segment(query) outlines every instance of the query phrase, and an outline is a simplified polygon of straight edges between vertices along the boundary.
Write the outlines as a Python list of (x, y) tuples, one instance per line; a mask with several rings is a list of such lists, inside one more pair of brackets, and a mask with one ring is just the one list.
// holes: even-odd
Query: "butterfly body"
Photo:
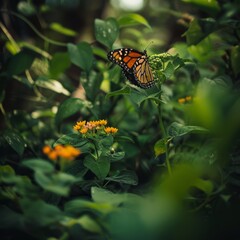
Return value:
[(153, 86), (154, 82), (153, 75), (150, 67), (148, 62), (148, 58), (146, 52), (147, 51), (142, 52), (129, 48), (120, 48), (122, 49), (117, 49), (109, 52), (107, 56), (109, 60), (116, 64), (117, 64), (122, 68), (124, 75), (128, 78), (130, 82), (139, 87), (144, 88), (148, 88), (152, 86)]

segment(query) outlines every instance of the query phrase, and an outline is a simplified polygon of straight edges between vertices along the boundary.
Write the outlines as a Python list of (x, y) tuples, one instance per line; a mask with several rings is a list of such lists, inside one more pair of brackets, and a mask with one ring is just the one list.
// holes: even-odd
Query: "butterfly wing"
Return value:
[(142, 53), (133, 49), (129, 48), (120, 48), (122, 49), (117, 49), (109, 52), (107, 56), (108, 56), (108, 59), (114, 63), (119, 65), (125, 71), (132, 73), (133, 67), (139, 57), (140, 57), (145, 53)]
[(154, 80), (151, 68), (148, 62), (147, 56), (146, 55), (142, 55), (144, 56), (139, 57), (133, 67), (133, 71), (135, 82), (137, 83), (136, 85), (142, 88), (149, 88), (153, 86), (154, 84)]
[(129, 81), (133, 84), (139, 87), (144, 88), (150, 88), (154, 83), (153, 75), (147, 59), (146, 51), (143, 53), (133, 49), (127, 48), (120, 48), (122, 49), (117, 49), (109, 52), (107, 56), (108, 56), (108, 59), (114, 63), (119, 65), (122, 69), (124, 74)]

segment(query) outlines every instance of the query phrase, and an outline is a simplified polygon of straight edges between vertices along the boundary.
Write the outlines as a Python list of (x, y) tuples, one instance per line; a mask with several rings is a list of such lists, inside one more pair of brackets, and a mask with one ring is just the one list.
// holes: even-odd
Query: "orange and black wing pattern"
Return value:
[(108, 59), (114, 63), (119, 65), (122, 69), (125, 75), (130, 81), (130, 82), (139, 87), (144, 88), (148, 88), (152, 86), (153, 86), (154, 82), (153, 75), (150, 67), (148, 61), (147, 56), (145, 50), (144, 53), (143, 53), (133, 49), (127, 48), (120, 48), (122, 49), (117, 49), (109, 52), (107, 56), (108, 56)]

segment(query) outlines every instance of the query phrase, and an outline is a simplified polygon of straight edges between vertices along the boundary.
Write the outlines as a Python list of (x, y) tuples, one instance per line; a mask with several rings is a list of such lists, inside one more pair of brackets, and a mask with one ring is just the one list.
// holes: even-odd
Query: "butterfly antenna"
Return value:
[(145, 52), (149, 46), (154, 43), (153, 39), (152, 41), (150, 41), (144, 50)]

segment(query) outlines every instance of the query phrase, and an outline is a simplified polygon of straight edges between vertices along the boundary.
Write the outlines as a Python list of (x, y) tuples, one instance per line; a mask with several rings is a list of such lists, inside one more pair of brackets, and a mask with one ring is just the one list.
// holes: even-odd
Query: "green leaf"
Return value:
[(70, 65), (70, 61), (68, 53), (62, 52), (58, 52), (54, 54), (52, 59), (51, 60), (49, 64), (49, 72), (51, 77), (54, 78), (58, 78)]
[(208, 131), (207, 129), (202, 127), (196, 126), (185, 126), (179, 123), (175, 122), (171, 124), (168, 129), (168, 133), (169, 137), (177, 137), (182, 136), (189, 133), (194, 132), (207, 133)]
[(204, 180), (200, 178), (196, 179), (193, 185), (194, 186), (203, 191), (206, 195), (210, 195), (212, 192), (214, 188), (214, 187), (213, 183), (209, 180)]
[(108, 98), (113, 96), (124, 95), (122, 94), (127, 94), (131, 93), (131, 88), (129, 86), (125, 86), (121, 89), (113, 92), (108, 93), (106, 96)]
[(166, 141), (165, 139), (161, 139), (159, 140), (155, 143), (154, 148), (155, 155), (156, 157), (166, 152)]
[(55, 206), (48, 204), (41, 200), (35, 199), (33, 202), (33, 200), (21, 198), (19, 201), (22, 210), (24, 214), (25, 220), (26, 221), (32, 225), (30, 226), (39, 226), (43, 227), (45, 226), (49, 226), (56, 223), (62, 219), (63, 215), (60, 209)]
[(113, 142), (113, 136), (111, 135), (107, 136), (106, 136), (99, 140), (99, 145), (105, 148), (108, 148), (112, 146)]
[(79, 199), (74, 200), (70, 201), (69, 201), (65, 204), (64, 209), (64, 211), (73, 215), (75, 214), (75, 215), (79, 216), (79, 214), (87, 210), (85, 209), (91, 210), (95, 213), (98, 212), (106, 214), (112, 211), (114, 208), (111, 204), (107, 203), (97, 203)]
[(138, 25), (140, 24), (145, 26), (149, 28), (151, 28), (151, 27), (147, 21), (144, 17), (138, 14), (134, 13), (130, 13), (130, 14), (125, 15), (121, 17), (118, 19), (118, 23), (120, 27), (125, 27)]
[(194, 19), (190, 24), (189, 28), (188, 29), (185, 34), (186, 36), (186, 40), (188, 45), (194, 45), (198, 43), (204, 38), (206, 37), (205, 33), (204, 35), (197, 19)]
[(138, 179), (136, 174), (135, 173), (135, 172), (128, 170), (122, 170), (120, 171), (116, 171), (118, 172), (114, 175), (106, 178), (106, 180), (113, 181), (113, 182), (117, 182), (131, 185), (137, 185), (138, 183)]
[(9, 208), (5, 206), (1, 205), (0, 208), (0, 216), (1, 214), (0, 223), (1, 229), (13, 229), (13, 227), (16, 231), (18, 229), (20, 230), (24, 223), (24, 218), (22, 214), (15, 212)]
[(10, 75), (17, 75), (22, 73), (26, 70), (30, 68), (36, 56), (36, 54), (31, 51), (27, 50), (22, 50), (22, 51), (11, 57), (7, 65), (7, 73)]
[(68, 227), (69, 228), (76, 224), (80, 224), (83, 229), (88, 231), (89, 232), (101, 234), (103, 232), (101, 228), (97, 222), (97, 221), (93, 219), (93, 218), (86, 214), (87, 215), (82, 215), (81, 217), (77, 218), (70, 218), (64, 221), (63, 225)]
[(67, 96), (71, 95), (70, 94), (70, 93), (67, 89), (66, 90), (63, 86), (59, 81), (51, 79), (49, 79), (45, 77), (39, 77), (35, 82), (36, 86), (37, 86), (50, 90), (54, 92), (63, 94)]
[(112, 205), (117, 206), (125, 202), (131, 202), (129, 201), (135, 202), (141, 200), (141, 199), (142, 198), (137, 195), (129, 193), (125, 193), (121, 194), (114, 193), (105, 189), (97, 187), (92, 187), (91, 190), (91, 195), (94, 202), (99, 203), (105, 203), (103, 202), (109, 203)]
[(86, 103), (84, 103), (84, 101), (78, 98), (70, 98), (68, 99), (67, 99), (59, 106), (58, 111), (55, 118), (56, 124), (58, 125), (65, 119), (73, 115), (78, 112), (83, 108)]
[(46, 173), (52, 173), (55, 169), (53, 165), (54, 164), (52, 164), (46, 160), (42, 159), (28, 159), (30, 160), (26, 160), (22, 162), (22, 166), (23, 165), (35, 171), (40, 171)]
[(125, 155), (125, 152), (115, 152), (113, 153), (107, 152), (106, 156), (109, 158), (111, 162), (113, 162), (118, 161), (123, 159)]
[(82, 42), (77, 45), (71, 44), (72, 43), (67, 44), (68, 52), (71, 62), (81, 68), (82, 68), (88, 75), (92, 67), (94, 58), (93, 56), (93, 52), (91, 47), (88, 43), (84, 42)]
[(113, 18), (108, 18), (107, 20), (95, 19), (95, 36), (97, 41), (101, 43), (105, 46), (111, 49), (113, 44), (117, 38), (119, 34), (119, 29), (117, 21)]
[(40, 171), (36, 171), (34, 175), (36, 182), (44, 189), (53, 193), (57, 194), (61, 196), (68, 196), (70, 191), (70, 189), (73, 183), (80, 180), (71, 175), (66, 173), (60, 172), (53, 174), (46, 174), (46, 172)]
[(59, 145), (60, 144), (65, 145), (69, 145), (73, 146), (77, 148), (81, 148), (81, 152), (82, 151), (82, 147), (84, 147), (88, 142), (88, 140), (83, 138), (81, 138), (80, 134), (75, 133), (71, 133), (73, 134), (64, 135), (59, 138), (54, 144), (53, 146)]
[(14, 151), (18, 153), (20, 155), (22, 155), (24, 151), (24, 147), (25, 143), (21, 135), (15, 131), (11, 130), (6, 130), (3, 134), (3, 136), (4, 138)]
[(233, 46), (231, 49), (231, 65), (235, 75), (236, 77), (240, 72), (240, 47), (238, 44), (237, 46)]
[(91, 170), (98, 178), (99, 179), (103, 179), (108, 175), (110, 168), (110, 162), (108, 158), (94, 159), (93, 157), (89, 156), (84, 159), (84, 166)]
[(218, 13), (216, 12), (220, 11), (220, 7), (218, 1), (216, 0), (181, 0), (184, 2), (190, 3), (195, 5), (200, 9), (204, 10), (208, 13), (210, 14), (213, 13)]
[(57, 32), (67, 36), (76, 36), (77, 34), (76, 32), (71, 29), (64, 27), (59, 23), (55, 22), (54, 22), (50, 24), (50, 29), (51, 29)]
[(212, 18), (207, 18), (201, 20), (195, 19), (192, 21), (191, 22), (189, 28), (185, 33), (188, 46), (189, 45), (195, 45), (197, 44), (217, 29), (217, 22)]

